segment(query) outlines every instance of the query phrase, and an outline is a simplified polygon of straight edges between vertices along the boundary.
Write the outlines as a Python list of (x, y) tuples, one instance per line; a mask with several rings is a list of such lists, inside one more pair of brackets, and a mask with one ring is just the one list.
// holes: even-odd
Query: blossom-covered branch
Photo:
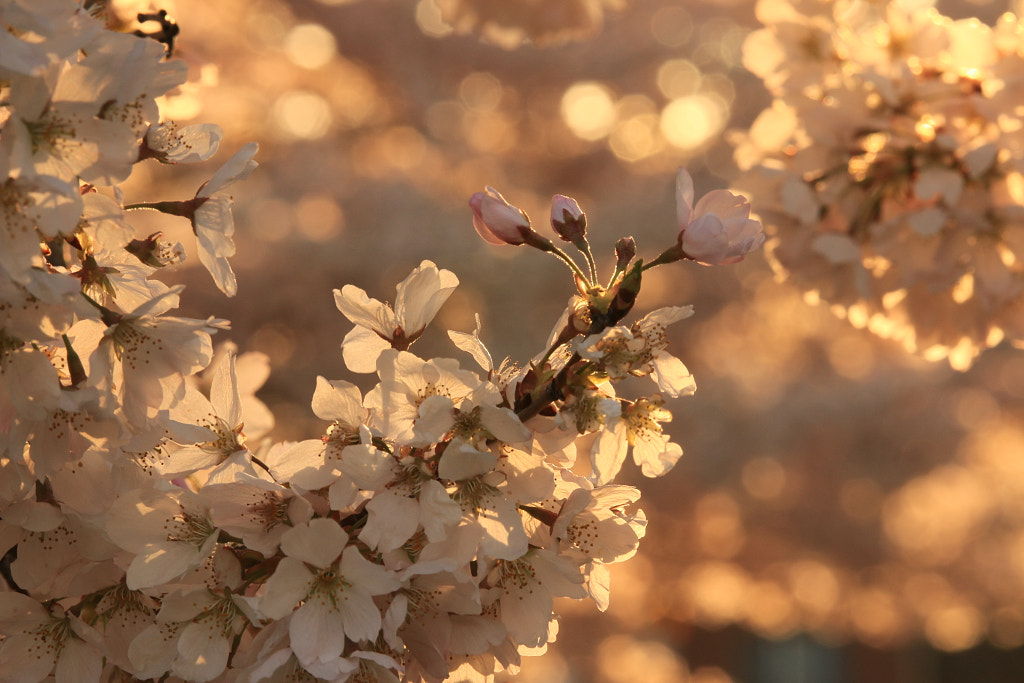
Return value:
[[(398, 286), (393, 308), (351, 284), (334, 291), (335, 305), (354, 325), (340, 349), (350, 371), (377, 375), (368, 392), (343, 379), (318, 378), (310, 406), (324, 427), (305, 441), (272, 443), (273, 414), (252, 394), (270, 372), (266, 357), (212, 341), (228, 329), (228, 321), (173, 316), (185, 288), (163, 284), (157, 275), (195, 251), (221, 292), (235, 295), (233, 201), (224, 190), (256, 169), (257, 144), (244, 145), (189, 198), (126, 201), (121, 185), (139, 164), (205, 162), (219, 150), (223, 133), (211, 124), (182, 127), (161, 117), (157, 98), (185, 81), (185, 68), (168, 56), (179, 32), (164, 12), (137, 17), (144, 26), (132, 34), (109, 31), (91, 3), (56, 0), (34, 6), (0, 0), (0, 127), (0, 207), (0, 545), (4, 590), (0, 590), (0, 680), (18, 683), (163, 679), (193, 681), (397, 681), (488, 680), (555, 639), (553, 598), (591, 598), (602, 611), (609, 605), (608, 565), (631, 558), (646, 530), (639, 489), (614, 483), (629, 454), (645, 476), (665, 475), (683, 454), (661, 428), (670, 418), (669, 401), (695, 391), (691, 373), (669, 350), (667, 327), (692, 315), (690, 306), (662, 307), (627, 325), (646, 270), (672, 262), (733, 263), (764, 239), (744, 200), (720, 189), (693, 204), (692, 180), (681, 171), (680, 220), (660, 256), (645, 264), (630, 236), (618, 240), (607, 281), (587, 241), (588, 222), (575, 200), (556, 194), (550, 215), (556, 236), (583, 254), (582, 267), (493, 189), (470, 199), (476, 230), (491, 243), (527, 245), (552, 254), (569, 268), (567, 310), (532, 359), (495, 363), (479, 330), (449, 332), (454, 348), (470, 358), (420, 358), (411, 349), (460, 282), (455, 274), (425, 260)], [(167, 243), (159, 231), (141, 237), (130, 221), (142, 208), (161, 212), (165, 221), (190, 220), (195, 247)], [(650, 395), (621, 397), (614, 385), (629, 376), (651, 379)]]

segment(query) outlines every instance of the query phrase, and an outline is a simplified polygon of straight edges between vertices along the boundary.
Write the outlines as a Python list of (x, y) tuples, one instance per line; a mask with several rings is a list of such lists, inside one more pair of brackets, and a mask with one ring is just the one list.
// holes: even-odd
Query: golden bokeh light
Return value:
[(307, 238), (315, 242), (324, 242), (338, 237), (344, 227), (344, 215), (341, 208), (335, 200), (328, 195), (320, 193), (311, 193), (305, 195), (300, 199), (295, 208), (295, 219), (297, 231)]
[(852, 593), (848, 603), (848, 608), (851, 621), (857, 635), (870, 644), (881, 647), (890, 647), (907, 637), (911, 627), (908, 615), (900, 607), (899, 602), (891, 590), (879, 587), (867, 587)]
[(674, 5), (660, 7), (652, 16), (650, 26), (651, 34), (659, 44), (672, 48), (678, 48), (686, 44), (692, 37), (694, 30), (694, 23), (690, 13), (685, 8)]
[(680, 97), (673, 100), (662, 110), (660, 121), (660, 129), (670, 143), (684, 150), (693, 150), (705, 145), (721, 132), (728, 118), (728, 107), (716, 96), (703, 94)]
[(271, 106), (270, 116), (276, 128), (287, 137), (310, 140), (320, 138), (327, 134), (332, 121), (331, 108), (323, 97), (313, 92), (292, 90), (281, 94)]
[(419, 0), (416, 5), (415, 12), (415, 17), (417, 25), (422, 32), (427, 35), (436, 38), (442, 38), (451, 34), (454, 32), (453, 27), (445, 22), (439, 7), (434, 0)]
[(684, 97), (696, 94), (700, 88), (702, 80), (702, 75), (699, 69), (688, 59), (673, 59), (665, 62), (658, 68), (657, 77), (657, 85), (662, 94), (667, 98), (672, 99)]
[(307, 69), (316, 69), (329, 63), (336, 56), (336, 45), (334, 37), (326, 28), (319, 24), (313, 23), (297, 24), (285, 35), (283, 48), (288, 59), (297, 66)]
[(609, 135), (616, 120), (616, 109), (611, 91), (603, 84), (595, 82), (580, 82), (572, 85), (565, 92), (561, 101), (561, 114), (565, 123), (576, 136), (586, 140), (597, 140)]
[(680, 588), (683, 595), (693, 606), (697, 622), (711, 627), (720, 626), (741, 620), (748, 597), (751, 579), (738, 565), (727, 562), (704, 562), (690, 567), (681, 581)]
[(733, 678), (727, 672), (721, 668), (716, 666), (702, 666), (694, 669), (691, 673), (689, 683), (735, 683)]
[(744, 620), (754, 631), (768, 638), (776, 639), (787, 637), (796, 632), (800, 624), (798, 611), (791, 593), (778, 583), (768, 580), (753, 581), (748, 588), (743, 606)]
[(491, 112), (498, 108), (503, 95), (503, 88), (500, 80), (490, 73), (482, 72), (476, 72), (466, 76), (460, 83), (458, 91), (462, 101), (467, 108), (480, 112)]
[(927, 566), (944, 565), (958, 558), (971, 534), (992, 511), (992, 499), (985, 483), (975, 471), (958, 465), (946, 465), (908, 483), (894, 496), (887, 501), (883, 515), (885, 528), (889, 536), (904, 553)]
[(598, 681), (602, 683), (635, 683), (637, 672), (644, 671), (643, 680), (647, 683), (690, 683), (689, 671), (685, 661), (666, 644), (654, 641), (646, 641), (623, 635), (616, 635), (604, 639), (597, 647), (596, 654), (599, 673)]
[(709, 556), (720, 558), (730, 558), (742, 549), (746, 539), (739, 505), (732, 497), (724, 493), (712, 493), (702, 498), (696, 506), (697, 544)]
[(786, 471), (776, 459), (768, 457), (756, 457), (744, 464), (741, 474), (741, 480), (745, 489), (752, 497), (763, 500), (771, 500), (780, 496), (783, 492), (786, 485)]
[(614, 128), (609, 137), (609, 147), (618, 158), (628, 162), (636, 162), (657, 152), (661, 147), (660, 141), (657, 131), (658, 117), (652, 113), (641, 113), (619, 121)]
[(812, 560), (802, 560), (794, 563), (789, 569), (789, 578), (793, 596), (800, 607), (811, 614), (815, 621), (822, 622), (835, 610), (841, 599), (841, 584), (834, 569), (824, 563)]
[(958, 651), (967, 649), (977, 644), (984, 634), (985, 628), (984, 619), (978, 610), (968, 603), (960, 603), (946, 606), (928, 613), (924, 628), (927, 639), (938, 649), (949, 651)]

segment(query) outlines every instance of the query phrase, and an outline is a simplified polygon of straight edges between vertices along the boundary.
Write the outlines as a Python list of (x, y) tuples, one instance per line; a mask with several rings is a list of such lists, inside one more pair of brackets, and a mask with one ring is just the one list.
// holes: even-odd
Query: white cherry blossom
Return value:
[(106, 519), (106, 529), (111, 539), (120, 547), (132, 554), (126, 578), (128, 588), (133, 590), (161, 585), (180, 578), (187, 572), (200, 566), (209, 558), (217, 542), (218, 530), (211, 519), (207, 506), (195, 493), (175, 487), (169, 490), (132, 490), (120, 497), (111, 507)]
[(333, 520), (318, 518), (291, 529), (282, 536), (281, 548), (285, 555), (266, 584), (266, 591), (260, 602), (260, 609), (268, 618), (277, 619), (290, 615), (291, 647), (303, 667), (328, 666), (340, 659), (348, 641), (355, 643), (375, 638), (381, 629), (381, 614), (371, 597), (395, 590), (401, 584), (395, 575), (363, 558), (356, 546), (347, 545), (348, 536)]
[(337, 308), (357, 326), (347, 334), (341, 346), (347, 367), (354, 372), (375, 372), (377, 359), (385, 348), (405, 350), (419, 337), (458, 284), (458, 278), (448, 270), (438, 269), (433, 262), (425, 260), (397, 286), (395, 308), (368, 296), (365, 291), (353, 285), (346, 285), (339, 290), (333, 290)]
[(4, 664), (0, 674), (0, 680), (11, 683), (39, 683), (52, 675), (60, 683), (73, 680), (85, 683), (99, 683), (102, 669), (102, 653), (98, 647), (100, 637), (94, 630), (74, 615), (66, 613), (57, 605), (48, 608), (30, 597), (12, 591), (0, 592), (0, 631), (5, 637), (0, 646), (0, 659)]
[(233, 199), (223, 191), (231, 185), (248, 177), (258, 165), (253, 159), (258, 149), (257, 143), (249, 143), (238, 150), (197, 192), (194, 201), (197, 205), (191, 218), (194, 231), (196, 235), (200, 261), (211, 274), (219, 289), (229, 296), (234, 296), (237, 290), (235, 275), (227, 259), (235, 254), (235, 246), (232, 238), (234, 233), (234, 221), (232, 213)]

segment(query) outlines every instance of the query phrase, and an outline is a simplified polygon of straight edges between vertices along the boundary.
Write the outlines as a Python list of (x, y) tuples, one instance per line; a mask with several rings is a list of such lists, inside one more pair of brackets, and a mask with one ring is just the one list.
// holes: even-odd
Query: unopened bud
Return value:
[(575, 244), (585, 238), (586, 230), (586, 217), (576, 201), (572, 198), (562, 195), (556, 195), (552, 198), (551, 213), (551, 223), (554, 231), (564, 241)]
[(506, 244), (518, 246), (528, 242), (533, 231), (528, 216), (520, 209), (510, 204), (493, 188), (487, 186), (486, 191), (473, 194), (468, 202), (474, 214), (473, 225), (479, 235), (487, 242), (493, 244)]
[(637, 251), (635, 241), (631, 236), (619, 238), (615, 245), (615, 253), (617, 261), (616, 266), (617, 270), (625, 270), (635, 256)]

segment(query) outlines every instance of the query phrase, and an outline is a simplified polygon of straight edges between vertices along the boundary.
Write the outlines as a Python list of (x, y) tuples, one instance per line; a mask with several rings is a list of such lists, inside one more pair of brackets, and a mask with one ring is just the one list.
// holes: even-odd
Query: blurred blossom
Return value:
[(953, 20), (943, 16), (927, 2), (866, 4), (840, 2), (788, 7), (765, 1), (757, 5), (764, 27), (750, 34), (743, 45), (744, 64), (763, 79), (775, 100), (737, 140), (736, 161), (745, 172), (737, 184), (755, 197), (755, 210), (764, 216), (772, 234), (768, 250), (778, 270), (858, 326), (897, 340), (929, 359), (947, 358), (955, 368), (967, 368), (980, 351), (1005, 339), (1024, 345), (1024, 199), (1015, 190), (1024, 169), (1019, 126), (1006, 126), (1002, 113), (1020, 108), (1021, 22), (1007, 13), (992, 27), (975, 19)]

